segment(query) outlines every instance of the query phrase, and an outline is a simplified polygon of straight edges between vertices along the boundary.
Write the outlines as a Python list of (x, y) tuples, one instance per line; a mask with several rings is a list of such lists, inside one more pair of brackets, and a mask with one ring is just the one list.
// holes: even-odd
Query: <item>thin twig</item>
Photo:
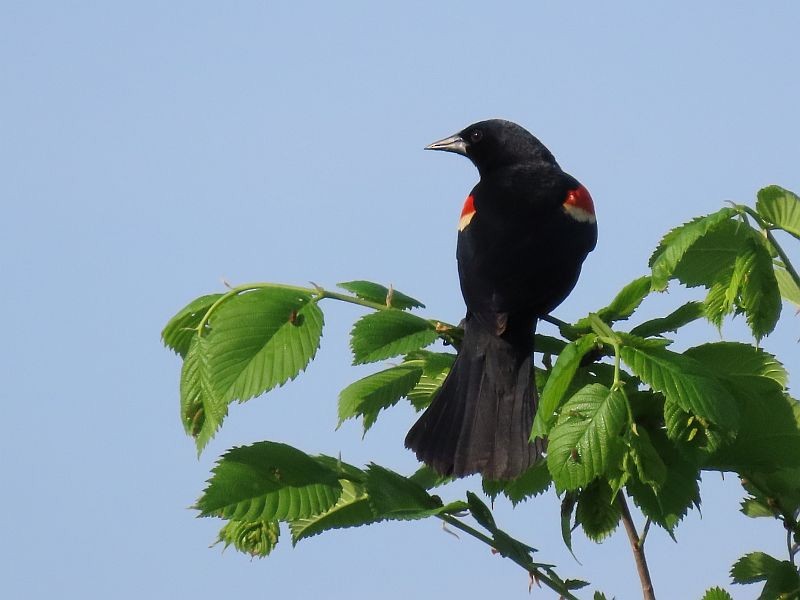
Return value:
[(655, 596), (652, 582), (649, 570), (647, 564), (643, 545), (638, 534), (625, 498), (623, 493), (619, 493), (617, 499), (621, 512), (622, 518), (634, 557), (642, 588), (643, 596), (643, 600), (655, 600)]
[[(554, 591), (560, 594), (561, 598), (568, 600), (578, 600), (576, 597), (556, 581), (552, 579), (542, 572), (533, 561), (527, 561), (519, 557), (512, 555), (502, 555), (511, 560), (523, 568), (537, 581), (541, 582)], [(445, 513), (438, 516), (442, 521), (456, 528), (489, 546), (490, 548), (494, 548), (495, 543), (492, 539), (453, 516)]]

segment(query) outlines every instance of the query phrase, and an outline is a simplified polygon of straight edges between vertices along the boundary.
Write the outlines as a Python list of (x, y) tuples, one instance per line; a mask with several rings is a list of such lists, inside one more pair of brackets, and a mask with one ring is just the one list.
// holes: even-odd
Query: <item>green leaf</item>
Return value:
[(371, 509), (369, 500), (362, 486), (347, 480), (341, 480), (342, 493), (338, 501), (326, 512), (308, 517), (291, 521), (289, 525), (294, 545), (301, 540), (329, 530), (361, 526), (374, 523), (379, 520)]
[(456, 355), (449, 353), (440, 353), (421, 350), (409, 354), (405, 358), (405, 365), (420, 365), (422, 369), (422, 374), (414, 388), (407, 394), (407, 398), (416, 409), (420, 410), (428, 406), (438, 392), (454, 363)]
[(253, 521), (247, 521), (231, 520), (226, 523), (219, 532), (217, 543), (224, 543), (225, 549), (232, 544), (236, 550), (251, 556), (261, 558), (270, 554), (278, 542), (280, 530), (278, 522), (261, 520)]
[(652, 269), (652, 286), (654, 290), (662, 290), (666, 288), (668, 280), (672, 277), (678, 264), (691, 246), (697, 241), (720, 224), (734, 217), (737, 213), (734, 209), (726, 207), (712, 214), (697, 218), (692, 221), (672, 230), (664, 236), (650, 260), (650, 265)]
[(743, 500), (740, 511), (745, 515), (751, 518), (756, 518), (767, 517), (774, 518), (776, 514), (775, 510), (774, 510), (758, 499), (751, 497)]
[(587, 538), (598, 543), (613, 533), (619, 524), (621, 513), (618, 505), (614, 500), (615, 496), (608, 482), (602, 479), (596, 479), (580, 492), (577, 499), (576, 518), (576, 524), (580, 524)]
[(743, 248), (749, 244), (750, 236), (752, 229), (746, 224), (737, 220), (728, 220), (720, 223), (713, 229), (697, 240), (686, 252), (676, 267), (673, 276), (686, 286), (690, 287), (703, 286), (709, 288), (721, 274), (729, 274), (737, 257)]
[(285, 444), (264, 441), (230, 450), (218, 461), (208, 485), (196, 506), (203, 516), (220, 516), (228, 519), (249, 521), (262, 520), (272, 521), (293, 520), (323, 513), (337, 502), (343, 489), (337, 478), (337, 473), (301, 451)]
[(736, 399), (741, 417), (741, 425), (736, 440), (720, 448), (709, 457), (706, 466), (711, 469), (728, 470), (744, 473), (754, 470), (766, 473), (783, 468), (800, 467), (800, 431), (791, 411), (796, 402), (786, 396), (771, 379), (760, 377), (736, 377), (729, 388)]
[(657, 490), (665, 481), (667, 476), (667, 472), (666, 466), (651, 442), (649, 435), (644, 427), (637, 427), (636, 432), (631, 435), (629, 439), (630, 445), (630, 454), (636, 468), (638, 479), (642, 482), (647, 484)]
[(753, 471), (749, 472), (746, 477), (742, 478), (742, 484), (747, 491), (782, 514), (793, 515), (800, 509), (800, 488), (797, 484), (800, 479), (800, 468), (780, 469), (768, 473)]
[(734, 600), (724, 589), (718, 587), (714, 587), (707, 590), (701, 600)]
[(744, 253), (737, 258), (737, 268), (741, 264), (741, 268), (744, 274), (740, 295), (740, 305), (745, 314), (747, 322), (754, 336), (759, 340), (773, 331), (780, 316), (781, 306), (780, 292), (773, 267), (772, 257), (766, 247), (761, 243), (751, 243), (753, 254)]
[(772, 573), (776, 571), (781, 562), (769, 555), (763, 552), (753, 552), (745, 555), (736, 561), (731, 570), (730, 575), (734, 583), (741, 584), (750, 584), (768, 579)]
[(747, 377), (763, 377), (775, 381), (780, 389), (784, 388), (788, 382), (788, 374), (784, 366), (772, 355), (761, 349), (751, 345), (738, 342), (714, 342), (690, 348), (683, 354), (700, 362), (718, 377), (728, 378)]
[(425, 308), (424, 304), (417, 300), (398, 291), (370, 281), (358, 280), (336, 284), (341, 288), (353, 293), (358, 297), (373, 302), (386, 305), (390, 307), (403, 310), (413, 308)]
[(577, 502), (577, 492), (573, 491), (567, 491), (563, 497), (560, 508), (560, 520), (562, 539), (570, 552), (575, 557), (572, 547), (572, 515)]
[(742, 484), (749, 493), (759, 499), (762, 503), (767, 504), (784, 514), (793, 515), (800, 509), (800, 487), (797, 483), (800, 479), (800, 468), (785, 468), (769, 472), (750, 471), (742, 480)]
[(355, 483), (362, 484), (365, 482), (366, 472), (358, 468), (341, 460), (341, 457), (334, 457), (323, 455), (317, 455), (312, 458), (319, 464), (335, 473), (337, 478), (340, 480), (344, 479)]
[(370, 505), (373, 511), (378, 517), (394, 519), (416, 519), (425, 518), (442, 512), (443, 507), (440, 501), (429, 494), (424, 488), (408, 478), (373, 463), (367, 468), (366, 488), (370, 501)]
[(351, 346), (354, 357), (353, 364), (361, 364), (378, 361), (414, 351), (433, 343), (438, 335), (433, 324), (426, 320), (415, 315), (398, 310), (385, 310), (369, 314), (359, 320), (354, 326), (351, 332)]
[[(626, 285), (622, 289), (615, 297), (608, 306), (600, 309), (596, 313), (599, 318), (606, 323), (610, 324), (617, 321), (625, 320), (631, 316), (651, 290), (651, 276), (644, 276), (636, 279)], [(577, 329), (589, 329), (591, 326), (589, 321), (589, 317), (585, 317), (574, 324)]]
[(408, 479), (427, 490), (438, 487), (450, 482), (454, 479), (450, 476), (441, 475), (426, 465), (423, 465), (414, 473)]
[(740, 472), (753, 469), (771, 471), (780, 468), (800, 466), (800, 429), (794, 416), (795, 401), (785, 395), (788, 374), (782, 364), (772, 355), (762, 350), (746, 344), (731, 342), (719, 342), (701, 345), (687, 350), (685, 355), (702, 363), (709, 373), (719, 377), (735, 400), (741, 417), (738, 435), (733, 442), (720, 448), (708, 459), (707, 467)]
[(648, 320), (630, 330), (630, 333), (640, 337), (648, 337), (662, 334), (666, 332), (676, 331), (687, 324), (699, 319), (704, 315), (702, 303), (693, 301), (683, 305), (665, 317)]
[(493, 499), (501, 492), (510, 500), (514, 506), (526, 499), (542, 494), (550, 487), (552, 480), (546, 461), (539, 461), (518, 477), (510, 481), (497, 481), (483, 480), (483, 491)]
[(567, 344), (564, 340), (550, 336), (536, 333), (535, 335), (534, 346), (536, 352), (544, 354), (558, 355), (563, 351)]
[(725, 432), (734, 432), (738, 426), (738, 411), (736, 402), (726, 388), (699, 362), (690, 357), (659, 348), (641, 348), (623, 347), (620, 356), (641, 379), (655, 390), (664, 394), (668, 402), (673, 402), (685, 411), (711, 421)]
[(630, 473), (626, 483), (626, 490), (643, 513), (655, 523), (671, 533), (693, 504), (699, 506), (700, 500), (698, 481), (700, 477), (699, 467), (685, 457), (666, 436), (662, 431), (649, 431), (652, 444), (666, 467), (666, 478), (656, 492), (651, 485), (640, 480), (637, 472)]
[(574, 579), (566, 579), (564, 582), (568, 590), (576, 590), (581, 589), (590, 585), (588, 582), (582, 580)]
[(776, 185), (771, 185), (760, 190), (757, 195), (756, 210), (765, 220), (789, 233), (800, 240), (800, 198), (795, 194)]
[(583, 357), (595, 344), (596, 336), (590, 334), (582, 337), (567, 345), (561, 353), (548, 377), (541, 395), (535, 417), (531, 439), (547, 435), (555, 420), (555, 413), (564, 400), (564, 396), (572, 381)]
[(497, 532), (497, 527), (490, 509), (472, 492), (466, 491), (467, 503), (471, 514), (475, 521), (487, 530), (491, 532)]
[(770, 252), (762, 236), (744, 223), (730, 220), (720, 223), (712, 230), (699, 239), (687, 250), (671, 275), (688, 286), (704, 286), (710, 290), (704, 302), (704, 311), (710, 321), (720, 328), (724, 317), (735, 311), (744, 312), (755, 336), (761, 338), (773, 329), (780, 312), (780, 298)]
[(161, 336), (164, 344), (182, 357), (187, 355), (191, 341), (197, 334), (197, 328), (208, 310), (223, 294), (211, 294), (202, 296), (192, 301), (174, 316), (163, 329)]
[(227, 414), (227, 403), (218, 396), (213, 387), (209, 372), (208, 345), (205, 337), (195, 336), (191, 341), (182, 369), (180, 384), (180, 396), (181, 418), (185, 429), (188, 434), (195, 438), (198, 455), (214, 435)]
[(276, 288), (264, 288), (240, 294), (220, 305), (211, 318), (212, 331), (208, 336), (209, 364), (212, 382), (216, 393), (224, 400), (237, 399), (243, 401), (261, 394), (296, 377), (307, 366), (319, 347), (323, 324), (323, 316), (316, 304), (311, 302), (311, 294)]
[(563, 407), (556, 424), (550, 433), (547, 460), (548, 469), (559, 487), (570, 490), (585, 486), (596, 477), (604, 474), (618, 459), (622, 450), (620, 434), (627, 418), (626, 398), (621, 390), (611, 390), (599, 384), (592, 384), (577, 392)]
[(733, 436), (732, 432), (723, 432), (706, 420), (682, 409), (674, 400), (665, 399), (663, 409), (665, 429), (669, 438), (678, 444), (683, 452), (692, 456), (694, 460), (701, 461), (707, 460), (708, 453), (716, 451), (732, 441)]
[[(695, 269), (701, 269), (708, 272), (708, 275), (699, 276), (693, 284), (709, 286), (709, 292), (703, 304), (705, 315), (717, 328), (721, 328), (724, 318), (741, 305), (741, 292), (756, 252), (752, 243), (746, 233), (746, 226), (739, 223), (728, 222), (727, 228), (720, 227), (720, 229), (733, 229), (728, 237), (727, 255), (721, 260), (714, 261), (707, 258), (705, 254), (695, 257), (692, 263)], [(685, 276), (684, 282), (690, 281)], [(718, 253), (718, 248), (712, 248)]]
[(793, 304), (800, 309), (800, 288), (786, 269), (782, 268), (776, 266), (774, 272), (781, 297)]
[(364, 432), (368, 431), (375, 422), (379, 413), (383, 409), (391, 407), (404, 397), (415, 387), (423, 373), (422, 368), (399, 365), (370, 375), (351, 384), (341, 391), (339, 398), (339, 426), (347, 419), (362, 416)]

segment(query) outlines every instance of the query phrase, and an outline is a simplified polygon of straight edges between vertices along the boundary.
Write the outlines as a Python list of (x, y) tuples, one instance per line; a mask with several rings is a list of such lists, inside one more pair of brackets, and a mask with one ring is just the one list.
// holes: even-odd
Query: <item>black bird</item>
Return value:
[(534, 333), (538, 319), (558, 306), (575, 286), (585, 257), (596, 246), (597, 232), (593, 202), (587, 189), (560, 168), (551, 152), (535, 137), (519, 125), (505, 120), (487, 120), (471, 125), (455, 135), (430, 144), (426, 149), (454, 152), (468, 157), (478, 169), (480, 180), (466, 199), (459, 222), (457, 257), (461, 288), (467, 309), (464, 325), (464, 338), (455, 363), (435, 399), (407, 434), (405, 444), (424, 462), (442, 475), (463, 476), (480, 472), (486, 479), (503, 480), (516, 478), (541, 457), (545, 445), (540, 439), (533, 443), (529, 440), (538, 399), (533, 376)]

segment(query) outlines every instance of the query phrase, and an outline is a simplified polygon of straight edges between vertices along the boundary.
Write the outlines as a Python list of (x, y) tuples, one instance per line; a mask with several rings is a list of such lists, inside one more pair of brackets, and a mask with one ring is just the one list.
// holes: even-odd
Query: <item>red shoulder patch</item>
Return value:
[(463, 231), (471, 221), (475, 214), (476, 210), (474, 206), (474, 197), (471, 195), (469, 195), (466, 200), (462, 209), (458, 227), (458, 231)]
[(566, 199), (563, 204), (565, 212), (577, 221), (593, 223), (596, 222), (595, 211), (591, 196), (588, 191), (582, 184), (576, 188), (568, 191)]

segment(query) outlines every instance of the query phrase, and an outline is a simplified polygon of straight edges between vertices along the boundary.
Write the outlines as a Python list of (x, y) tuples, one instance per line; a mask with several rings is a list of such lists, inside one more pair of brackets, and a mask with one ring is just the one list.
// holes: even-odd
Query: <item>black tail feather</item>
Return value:
[(533, 375), (533, 326), (526, 326), (522, 335), (498, 335), (476, 321), (466, 321), (463, 345), (451, 370), (434, 401), (408, 433), (404, 444), (415, 452), (418, 458), (440, 473), (459, 477), (480, 472), (486, 479), (503, 480), (515, 478), (527, 469), (543, 454), (543, 443), (539, 439), (535, 445), (528, 441), (538, 400)]

